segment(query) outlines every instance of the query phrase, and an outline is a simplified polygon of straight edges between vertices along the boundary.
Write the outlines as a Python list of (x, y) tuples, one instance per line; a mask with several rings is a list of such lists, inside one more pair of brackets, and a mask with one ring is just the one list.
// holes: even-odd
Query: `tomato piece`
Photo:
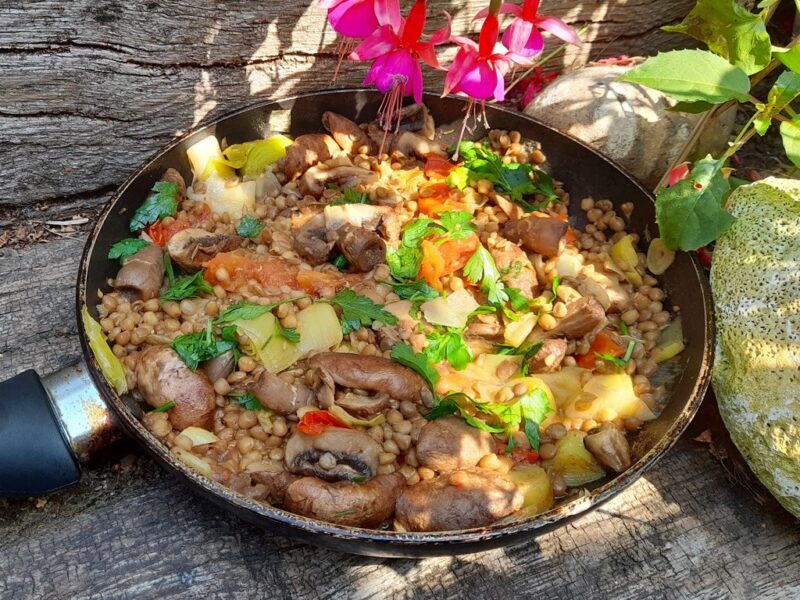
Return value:
[(626, 351), (626, 347), (621, 344), (615, 334), (607, 330), (602, 330), (595, 338), (587, 354), (575, 356), (576, 360), (577, 366), (587, 369), (594, 370), (597, 357), (597, 354), (604, 354), (616, 357), (622, 357)]
[(304, 434), (314, 436), (319, 435), (325, 431), (328, 427), (337, 427), (350, 428), (347, 424), (336, 417), (327, 411), (307, 411), (303, 416), (298, 425), (298, 429)]
[(169, 224), (163, 226), (163, 245), (168, 244), (171, 238), (178, 232), (188, 228), (192, 225), (189, 222), (181, 220), (176, 220)]
[(296, 280), (300, 288), (312, 295), (319, 295), (326, 289), (341, 287), (345, 280), (342, 276), (330, 273), (307, 270), (302, 270), (297, 273)]
[(418, 200), (418, 206), (419, 212), (428, 216), (434, 217), (439, 213), (449, 211), (457, 211), (468, 210), (467, 206), (464, 202), (455, 201), (450, 199), (444, 200), (438, 197), (430, 197), (424, 198), (420, 197)]
[(164, 246), (166, 242), (164, 240), (164, 229), (162, 224), (160, 220), (152, 224), (146, 228), (146, 233), (155, 244), (159, 246)]
[(473, 235), (463, 240), (451, 240), (443, 243), (438, 246), (439, 253), (444, 258), (444, 275), (448, 275), (453, 273), (458, 270), (463, 268), (478, 248), (480, 242), (477, 236)]
[(433, 153), (426, 154), (426, 161), (424, 169), (424, 173), (426, 177), (431, 178), (435, 176), (443, 177), (447, 177), (449, 173), (457, 166), (445, 158)]
[(445, 263), (444, 257), (441, 254), (438, 247), (431, 240), (423, 240), (421, 246), (423, 254), (423, 258), (419, 269), (418, 277), (423, 278), (432, 287), (440, 292), (444, 289), (440, 279), (444, 275)]
[(526, 463), (531, 464), (538, 462), (540, 457), (538, 453), (535, 449), (525, 450), (517, 447), (512, 450), (511, 455), (512, 460), (518, 464), (522, 463)]

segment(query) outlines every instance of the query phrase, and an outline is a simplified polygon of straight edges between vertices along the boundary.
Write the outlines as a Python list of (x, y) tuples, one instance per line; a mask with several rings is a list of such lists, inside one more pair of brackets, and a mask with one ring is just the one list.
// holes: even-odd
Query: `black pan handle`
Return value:
[(42, 495), (62, 489), (78, 482), (81, 474), (80, 463), (86, 461), (98, 450), (121, 437), (120, 428), (92, 381), (85, 363), (81, 361), (77, 364), (58, 371), (42, 380), (36, 372), (28, 370), (0, 383), (0, 497), (25, 497)]
[(52, 492), (77, 483), (80, 478), (80, 467), (42, 381), (34, 371), (28, 370), (0, 383), (0, 496), (36, 496)]

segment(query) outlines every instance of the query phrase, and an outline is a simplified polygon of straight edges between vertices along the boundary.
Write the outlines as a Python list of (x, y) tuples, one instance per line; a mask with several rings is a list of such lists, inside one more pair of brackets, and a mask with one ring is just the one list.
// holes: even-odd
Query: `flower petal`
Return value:
[(462, 36), (452, 36), (450, 40), (463, 48), (467, 48), (473, 50), (477, 52), (478, 48), (478, 45), (475, 41), (468, 37)]
[(359, 61), (373, 59), (377, 58), (390, 52), (399, 46), (399, 40), (392, 30), (390, 26), (386, 25), (377, 29), (374, 33), (360, 43), (353, 51), (350, 55), (350, 60)]
[(373, 33), (378, 26), (372, 0), (344, 0), (329, 11), (328, 19), (333, 29), (338, 33), (346, 37), (363, 38)]
[[(503, 3), (499, 9), (498, 14), (512, 14), (518, 16), (522, 14), (522, 9), (518, 5), (509, 3)], [(478, 12), (473, 19), (474, 20), (481, 18), (485, 18), (489, 13), (489, 8), (487, 7)]]
[(504, 101), (505, 97), (505, 73), (500, 69), (499, 65), (494, 69), (494, 73), (496, 78), (495, 86), (493, 94), (496, 101), (500, 102)]
[(459, 85), (464, 73), (471, 68), (477, 55), (476, 51), (463, 48), (459, 50), (449, 69), (445, 79), (444, 88), (442, 96), (445, 96), (452, 91), (458, 91)]
[(580, 46), (582, 42), (577, 34), (574, 30), (559, 19), (554, 17), (542, 17), (536, 19), (536, 25), (558, 37), (567, 43)]
[(370, 0), (374, 2), (374, 10), (378, 24), (382, 26), (391, 25), (395, 32), (399, 32), (402, 26), (402, 21), (399, 0)]
[(488, 99), (494, 96), (497, 85), (497, 75), (495, 71), (495, 66), (487, 59), (481, 58), (474, 61), (470, 68), (466, 69), (459, 81), (457, 90), (477, 100), (483, 100)]
[[(402, 48), (398, 48), (380, 57), (374, 62), (370, 72), (371, 80), (381, 92), (386, 93), (396, 84), (405, 84), (411, 80), (419, 69), (419, 65), (410, 52)], [(409, 92), (406, 88), (404, 92)]]
[(443, 27), (432, 34), (430, 38), (430, 43), (433, 45), (437, 45), (445, 43), (449, 41), (451, 37), (451, 33), (452, 17), (448, 12), (444, 11), (442, 12), (447, 20), (447, 24)]
[(419, 58), (426, 64), (432, 68), (441, 70), (442, 68), (438, 61), (433, 44), (424, 42), (420, 42), (415, 45), (415, 50)]
[(511, 51), (517, 53), (521, 53), (535, 29), (533, 23), (520, 18), (516, 18), (502, 35), (502, 43)]
[(405, 95), (412, 94), (416, 103), (422, 103), (423, 76), (420, 64), (415, 62), (411, 77), (405, 87)]
[(343, 2), (349, 1), (347, 0), (318, 0), (321, 7), (329, 10), (334, 7)]
[(530, 57), (541, 53), (544, 47), (544, 39), (539, 30), (534, 28), (524, 48), (519, 51), (519, 54), (528, 57)]

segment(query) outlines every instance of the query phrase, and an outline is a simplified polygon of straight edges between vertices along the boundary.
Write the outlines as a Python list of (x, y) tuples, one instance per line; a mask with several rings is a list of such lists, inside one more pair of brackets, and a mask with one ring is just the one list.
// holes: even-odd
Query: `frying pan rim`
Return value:
[[(316, 96), (365, 94), (378, 96), (376, 91), (358, 87), (325, 89), (278, 99), (262, 100), (228, 112), (206, 123), (197, 125), (164, 145), (149, 157), (119, 186), (94, 224), (81, 256), (76, 293), (76, 316), (81, 347), (92, 378), (104, 400), (115, 413), (129, 434), (163, 464), (178, 474), (190, 484), (213, 496), (233, 512), (244, 511), (255, 519), (263, 519), (280, 528), (296, 529), (312, 536), (327, 536), (341, 541), (407, 547), (452, 545), (456, 554), (460, 545), (482, 543), (530, 535), (590, 511), (623, 491), (642, 475), (675, 444), (696, 413), (709, 385), (714, 349), (713, 308), (709, 283), (696, 256), (690, 256), (694, 276), (701, 291), (705, 342), (698, 375), (683, 409), (652, 448), (625, 471), (584, 496), (580, 496), (538, 515), (509, 523), (499, 522), (487, 527), (439, 532), (401, 532), (342, 526), (304, 517), (273, 506), (261, 504), (198, 474), (172, 455), (167, 447), (147, 431), (105, 380), (94, 359), (80, 317), (80, 312), (85, 303), (89, 261), (102, 228), (121, 197), (152, 163), (194, 134), (212, 129), (221, 123), (240, 115)], [(492, 105), (492, 109), (526, 120), (597, 155), (642, 192), (643, 196), (654, 202), (653, 194), (620, 165), (591, 146), (528, 115), (502, 106)], [(451, 95), (447, 98), (465, 102), (461, 97)], [(425, 98), (434, 98), (438, 95), (426, 92)]]

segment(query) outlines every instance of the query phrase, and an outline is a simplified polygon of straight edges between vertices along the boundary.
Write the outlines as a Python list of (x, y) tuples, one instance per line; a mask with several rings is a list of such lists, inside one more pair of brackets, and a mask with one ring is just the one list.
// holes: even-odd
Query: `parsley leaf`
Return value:
[(445, 226), (431, 219), (427, 218), (422, 218), (413, 221), (408, 224), (403, 231), (402, 242), (403, 246), (414, 248), (418, 248), (424, 238), (428, 236), (434, 230), (445, 231)]
[(476, 227), (473, 223), (473, 218), (472, 214), (466, 211), (447, 211), (439, 213), (439, 219), (446, 230), (448, 239), (457, 240), (463, 240), (469, 238), (476, 231)]
[(390, 325), (397, 323), (397, 317), (384, 309), (382, 305), (374, 303), (370, 298), (357, 294), (349, 289), (345, 289), (334, 297), (324, 301), (341, 307), (343, 321), (342, 328), (345, 335), (362, 327), (369, 327), (375, 320)]
[(347, 187), (342, 190), (343, 194), (344, 195), (329, 202), (329, 206), (333, 206), (349, 204), (370, 204), (369, 195), (366, 193), (362, 193), (356, 192), (354, 188)]
[(242, 405), (245, 410), (255, 411), (266, 410), (266, 409), (257, 397), (251, 392), (237, 391), (231, 391), (228, 395), (236, 399), (238, 403)]
[(628, 343), (625, 354), (621, 358), (605, 353), (601, 353), (595, 352), (595, 355), (606, 361), (616, 365), (618, 369), (624, 369), (627, 364), (630, 360), (634, 351), (636, 342), (631, 339)]
[(480, 288), (487, 295), (489, 302), (495, 305), (501, 305), (509, 299), (505, 286), (501, 281), (501, 275), (490, 253), (483, 245), (480, 245), (476, 251), (466, 264), (463, 270), (464, 276), (473, 284), (480, 282)]
[(621, 334), (625, 336), (629, 336), (630, 334), (628, 326), (625, 322), (621, 321), (620, 322), (619, 327)]
[(164, 267), (170, 286), (170, 287), (174, 285), (176, 281), (173, 264), (170, 256), (168, 252), (164, 252)]
[(424, 353), (432, 363), (436, 363), (446, 360), (457, 370), (463, 370), (473, 359), (473, 354), (471, 349), (464, 338), (462, 330), (451, 328), (445, 328), (441, 330), (434, 330), (426, 336), (429, 342)]
[(419, 271), (423, 256), (422, 251), (418, 248), (409, 247), (402, 244), (397, 250), (392, 249), (388, 249), (386, 258), (392, 277), (399, 280), (415, 279)]
[(301, 296), (265, 305), (262, 305), (246, 301), (241, 301), (232, 306), (220, 313), (216, 319), (217, 324), (226, 323), (230, 323), (239, 320), (252, 320), (268, 312), (281, 305), (299, 300), (307, 296)]
[(245, 215), (240, 221), (236, 229), (236, 233), (240, 236), (252, 239), (256, 239), (261, 233), (264, 227), (263, 223), (255, 217), (251, 215)]
[(176, 403), (173, 401), (169, 401), (159, 406), (150, 412), (157, 413), (162, 413), (167, 411), (175, 407)]
[(543, 344), (542, 342), (524, 342), (517, 347), (504, 344), (495, 344), (495, 353), (503, 355), (520, 355), (523, 357), (520, 369), (520, 373), (524, 377), (528, 376), (529, 361), (539, 352)]
[(136, 238), (128, 238), (115, 243), (110, 249), (108, 253), (108, 259), (119, 259), (121, 264), (124, 264), (125, 259), (135, 254), (150, 244), (144, 240)]
[(440, 295), (439, 292), (427, 284), (424, 279), (418, 279), (414, 281), (404, 281), (398, 282), (386, 281), (382, 282), (391, 286), (396, 294), (401, 298), (410, 300), (413, 302), (422, 302), (434, 299)]
[(554, 298), (557, 298), (557, 292), (560, 285), (561, 278), (559, 275), (555, 275), (552, 281), (552, 292), (554, 296)]
[(276, 334), (284, 338), (289, 342), (294, 343), (300, 343), (300, 335), (295, 328), (285, 328), (276, 318)]
[(460, 412), (459, 406), (451, 394), (438, 400), (426, 416), (426, 419), (430, 421), (445, 417)]
[(201, 291), (209, 294), (213, 293), (213, 288), (203, 277), (204, 272), (202, 270), (192, 275), (181, 276), (174, 280), (170, 287), (161, 297), (162, 300), (168, 300), (177, 301), (198, 296)]
[(332, 260), (330, 260), (331, 264), (341, 271), (343, 271), (348, 268), (349, 264), (346, 258), (341, 254), (337, 254)]
[(130, 231), (135, 232), (155, 222), (168, 216), (173, 216), (177, 213), (179, 189), (176, 183), (165, 181), (158, 181), (152, 188), (151, 193), (140, 207), (135, 211), (130, 223)]
[(171, 346), (190, 369), (196, 370), (200, 363), (214, 358), (230, 350), (235, 349), (237, 345), (231, 341), (215, 339), (212, 332), (212, 324), (210, 320), (205, 331), (197, 332), (190, 334), (180, 336), (174, 339)]
[(402, 342), (394, 345), (391, 351), (390, 358), (403, 365), (415, 371), (424, 378), (436, 397), (435, 386), (440, 376), (438, 372), (434, 369), (427, 357), (424, 353), (415, 353), (410, 345)]

